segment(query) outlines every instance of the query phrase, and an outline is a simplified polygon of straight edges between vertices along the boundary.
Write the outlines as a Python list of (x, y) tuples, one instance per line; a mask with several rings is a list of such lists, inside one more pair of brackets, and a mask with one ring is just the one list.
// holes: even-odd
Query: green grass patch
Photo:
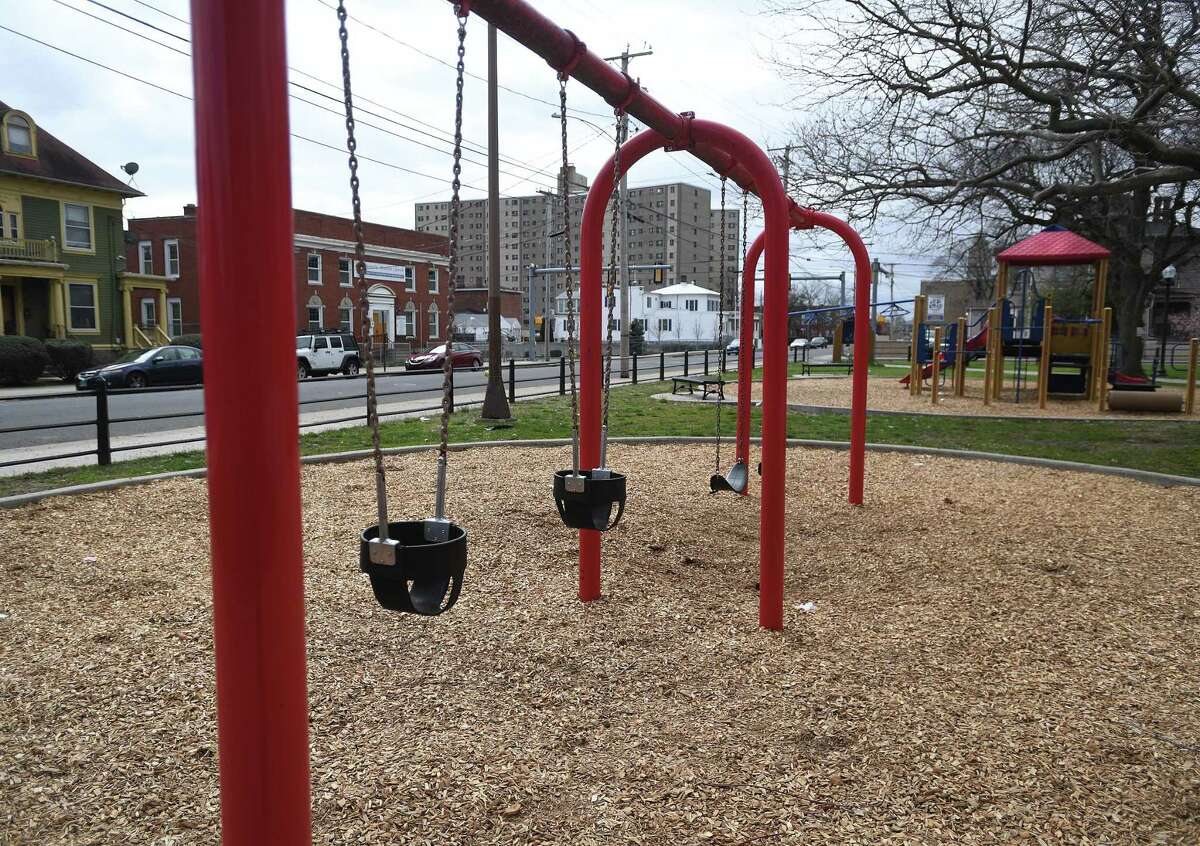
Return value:
[[(1023, 419), (987, 420), (921, 415), (874, 415), (868, 421), (868, 442), (973, 450), (1074, 461), (1200, 477), (1200, 424), (1166, 419), (1159, 421), (1088, 421)], [(668, 383), (650, 383), (619, 388), (611, 394), (610, 431), (615, 436), (713, 436), (715, 428), (715, 406), (654, 400), (650, 396), (666, 391)], [(570, 397), (554, 397), (517, 403), (513, 425), (502, 428), (480, 418), (478, 407), (467, 408), (453, 415), (450, 432), (453, 442), (504, 441), (570, 437)], [(195, 451), (123, 461), (107, 467), (90, 466), (55, 469), (0, 479), (0, 496), (126, 477), (202, 467), (205, 453)], [(788, 437), (844, 441), (849, 439), (849, 418), (841, 414), (791, 414), (788, 418)], [(299, 438), (302, 455), (369, 449), (370, 433), (364, 426), (304, 434)], [(383, 446), (435, 445), (438, 438), (438, 418), (430, 416), (386, 422), (380, 427)], [(724, 407), (722, 432), (731, 437), (735, 428), (735, 404)], [(752, 434), (759, 434), (760, 409), (752, 411)]]

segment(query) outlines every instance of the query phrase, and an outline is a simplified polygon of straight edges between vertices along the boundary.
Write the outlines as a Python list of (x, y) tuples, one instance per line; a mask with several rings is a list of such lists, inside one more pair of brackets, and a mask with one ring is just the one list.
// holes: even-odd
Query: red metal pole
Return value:
[(284, 12), (284, 0), (192, 0), (198, 212), (198, 252), (205, 365), (205, 395), (221, 801), (222, 842), (228, 846), (256, 846), (267, 843), (310, 844), (310, 824), (303, 581), (299, 477), (297, 395), (293, 346), (295, 313)]
[[(603, 303), (602, 268), (604, 263), (603, 242), (605, 211), (613, 190), (614, 158), (610, 157), (596, 175), (586, 199), (581, 222), (580, 251), (579, 333), (580, 367), (580, 469), (594, 469), (599, 463), (602, 407), (602, 363), (601, 346)], [(593, 601), (601, 597), (601, 533), (583, 528), (580, 533), (579, 596), (582, 601)], [(622, 170), (627, 172), (637, 161), (666, 144), (666, 139), (653, 130), (643, 130), (628, 140), (621, 148)]]
[[(754, 341), (753, 325), (754, 301), (756, 292), (755, 281), (758, 266), (766, 241), (766, 231), (760, 233), (747, 249), (742, 272), (742, 288), (740, 314), (740, 331), (738, 371), (738, 405), (736, 439), (736, 459), (749, 465), (750, 456), (752, 371), (754, 366)], [(747, 496), (749, 489), (748, 484), (741, 494)]]
[(765, 254), (763, 325), (764, 369), (762, 427), (762, 500), (760, 510), (760, 586), (759, 621), (762, 628), (777, 630), (783, 627), (783, 608), (787, 402), (787, 314), (789, 231), (789, 202), (773, 162), (756, 144), (743, 134), (719, 123), (696, 119), (691, 121), (690, 129), (695, 142), (724, 150), (749, 174), (763, 203), (765, 220)]
[(805, 211), (804, 215), (811, 224), (838, 234), (850, 249), (855, 262), (855, 335), (852, 388), (850, 468), (848, 491), (848, 502), (854, 505), (862, 505), (864, 501), (864, 487), (868, 376), (870, 353), (874, 330), (870, 318), (871, 271), (869, 255), (862, 240), (855, 230), (845, 222), (831, 215), (813, 211)]

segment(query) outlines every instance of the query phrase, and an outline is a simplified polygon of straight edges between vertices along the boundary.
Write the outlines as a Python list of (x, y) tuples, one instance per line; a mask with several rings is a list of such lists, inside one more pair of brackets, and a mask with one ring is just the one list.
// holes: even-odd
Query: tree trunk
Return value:
[(1141, 364), (1143, 339), (1138, 335), (1138, 327), (1141, 322), (1145, 299), (1145, 295), (1139, 295), (1139, 291), (1129, 291), (1116, 300), (1115, 314), (1119, 344), (1118, 358), (1113, 364), (1121, 374), (1132, 376), (1144, 376)]

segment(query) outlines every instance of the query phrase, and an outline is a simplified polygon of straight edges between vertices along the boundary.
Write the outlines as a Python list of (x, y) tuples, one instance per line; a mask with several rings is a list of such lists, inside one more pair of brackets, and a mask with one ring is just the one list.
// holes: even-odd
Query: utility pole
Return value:
[[(619, 218), (620, 260), (620, 276), (619, 280), (620, 292), (620, 378), (628, 378), (629, 372), (628, 360), (630, 355), (630, 312), (628, 254), (628, 191), (626, 169), (622, 168), (618, 195), (620, 208)], [(630, 61), (635, 58), (652, 55), (653, 51), (649, 48), (641, 52), (630, 53), (628, 44), (620, 56), (608, 57), (606, 61), (620, 60), (622, 73), (627, 74)], [(628, 113), (621, 112), (618, 138), (628, 138)], [(617, 237), (618, 233), (611, 233), (610, 237)]]
[(767, 152), (773, 152), (782, 153), (781, 176), (784, 190), (790, 197), (790, 177), (792, 144), (788, 143), (784, 147), (778, 148), (768, 148)]
[[(488, 297), (489, 367), (488, 379), (481, 417), (490, 420), (512, 419), (503, 381), (501, 358), (502, 354), (501, 311), (499, 183), (497, 44), (497, 28), (489, 22), (488, 29), (488, 242), (489, 287)], [(447, 342), (452, 345), (453, 337)]]
[(878, 259), (874, 259), (871, 266), (872, 274), (871, 303), (871, 316), (872, 328), (876, 323), (877, 315), (878, 289), (879, 277), (881, 270), (881, 266)]
[(844, 270), (839, 273), (840, 287), (840, 292), (839, 305), (846, 306), (846, 274)]

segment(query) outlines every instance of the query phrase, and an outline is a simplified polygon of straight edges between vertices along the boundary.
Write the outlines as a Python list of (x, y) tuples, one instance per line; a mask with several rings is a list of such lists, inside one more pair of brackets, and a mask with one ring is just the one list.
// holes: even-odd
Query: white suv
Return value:
[(352, 334), (322, 334), (298, 335), (296, 340), (297, 374), (299, 379), (305, 379), (312, 375), (322, 375), (339, 372), (352, 377), (357, 375), (361, 367), (357, 342)]

